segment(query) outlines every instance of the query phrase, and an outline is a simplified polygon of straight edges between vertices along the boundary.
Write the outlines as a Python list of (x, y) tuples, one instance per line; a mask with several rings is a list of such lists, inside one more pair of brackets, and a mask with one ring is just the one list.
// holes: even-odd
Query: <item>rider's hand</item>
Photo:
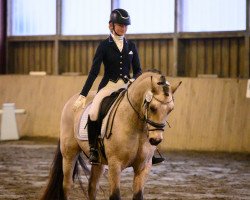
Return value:
[(128, 80), (130, 81), (128, 82), (133, 83), (135, 79), (133, 78), (132, 78)]
[(86, 97), (82, 95), (79, 95), (79, 96), (75, 102), (73, 106), (73, 110), (76, 111), (80, 108), (84, 108), (85, 106), (86, 101)]

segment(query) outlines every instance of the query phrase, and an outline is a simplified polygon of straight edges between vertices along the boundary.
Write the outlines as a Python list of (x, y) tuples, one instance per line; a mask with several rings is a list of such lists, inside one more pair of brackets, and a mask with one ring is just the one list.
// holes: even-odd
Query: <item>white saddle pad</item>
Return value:
[[(79, 123), (79, 127), (77, 135), (77, 138), (80, 140), (84, 140), (84, 141), (88, 140), (88, 138), (87, 125), (89, 112), (91, 108), (92, 103), (90, 103), (85, 109), (80, 119)], [(103, 120), (101, 129), (101, 133), (99, 137), (102, 138), (104, 137), (106, 130), (107, 123), (108, 119), (108, 114), (109, 116), (110, 111), (109, 111)]]

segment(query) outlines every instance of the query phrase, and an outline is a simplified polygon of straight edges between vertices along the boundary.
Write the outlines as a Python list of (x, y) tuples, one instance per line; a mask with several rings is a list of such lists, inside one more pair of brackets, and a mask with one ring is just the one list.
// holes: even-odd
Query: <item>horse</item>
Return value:
[[(112, 134), (103, 138), (103, 142), (105, 155), (101, 155), (102, 159), (100, 165), (91, 165), (90, 175), (88, 185), (88, 199), (95, 200), (99, 186), (99, 181), (104, 172), (105, 165), (108, 165), (108, 178), (110, 191), (109, 200), (117, 200), (121, 199), (120, 190), (120, 180), (122, 171), (126, 168), (132, 167), (134, 172), (133, 187), (133, 200), (143, 200), (143, 193), (146, 181), (152, 166), (152, 157), (157, 146), (163, 139), (163, 135), (169, 113), (174, 109), (174, 99), (173, 95), (179, 86), (181, 82), (172, 87), (164, 75), (157, 72), (144, 72), (128, 86), (121, 98), (118, 99), (115, 107), (115, 111), (112, 118)], [(60, 130), (60, 137), (54, 160), (51, 168), (48, 185), (41, 199), (44, 200), (69, 199), (70, 191), (77, 168), (77, 163), (82, 163), (84, 171), (86, 169), (86, 164), (79, 153), (84, 152), (87, 156), (89, 153), (89, 148), (88, 141), (79, 140), (76, 136), (76, 129), (81, 111), (75, 113), (72, 109), (74, 103), (78, 95), (75, 95), (68, 100), (63, 109), (61, 117)], [(92, 98), (88, 97), (87, 102)]]

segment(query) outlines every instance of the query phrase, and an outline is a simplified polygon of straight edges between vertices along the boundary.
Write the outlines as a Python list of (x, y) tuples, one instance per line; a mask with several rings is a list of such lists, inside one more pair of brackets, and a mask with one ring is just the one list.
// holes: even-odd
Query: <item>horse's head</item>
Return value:
[(148, 75), (143, 79), (143, 74), (141, 78), (140, 76), (141, 81), (140, 88), (144, 87), (143, 92), (143, 98), (141, 107), (142, 113), (143, 113), (141, 117), (144, 121), (146, 125), (145, 126), (146, 130), (148, 134), (148, 138), (151, 145), (158, 145), (162, 141), (163, 137), (163, 133), (165, 128), (167, 124), (167, 118), (169, 114), (174, 108), (174, 99), (173, 95), (174, 93), (181, 83), (180, 81), (176, 86), (172, 86), (166, 79), (163, 75), (155, 73), (150, 73), (152, 74)]

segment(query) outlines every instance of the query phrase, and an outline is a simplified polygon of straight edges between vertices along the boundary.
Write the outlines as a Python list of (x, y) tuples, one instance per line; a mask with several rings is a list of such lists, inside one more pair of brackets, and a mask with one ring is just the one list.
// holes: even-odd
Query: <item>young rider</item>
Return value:
[[(76, 110), (80, 108), (84, 108), (86, 100), (86, 97), (99, 73), (102, 61), (104, 65), (104, 74), (98, 88), (98, 92), (95, 97), (92, 104), (89, 114), (88, 123), (88, 136), (90, 148), (90, 154), (89, 159), (92, 164), (97, 164), (99, 159), (98, 150), (97, 151), (98, 145), (97, 141), (99, 133), (96, 129), (98, 126), (97, 122), (99, 107), (101, 100), (106, 96), (110, 95), (113, 91), (118, 89), (122, 87), (128, 80), (126, 79), (130, 78), (130, 70), (132, 65), (133, 78), (137, 78), (141, 73), (141, 67), (138, 54), (137, 49), (135, 45), (132, 41), (128, 40), (124, 37), (127, 31), (127, 26), (131, 24), (130, 17), (127, 11), (123, 9), (116, 9), (111, 12), (109, 24), (109, 28), (111, 32), (110, 36), (105, 40), (100, 43), (97, 49), (94, 57), (92, 66), (85, 84), (77, 100), (75, 101), (73, 109)], [(163, 161), (163, 158), (156, 158), (158, 163)], [(108, 85), (113, 85), (113, 87), (104, 87)]]

